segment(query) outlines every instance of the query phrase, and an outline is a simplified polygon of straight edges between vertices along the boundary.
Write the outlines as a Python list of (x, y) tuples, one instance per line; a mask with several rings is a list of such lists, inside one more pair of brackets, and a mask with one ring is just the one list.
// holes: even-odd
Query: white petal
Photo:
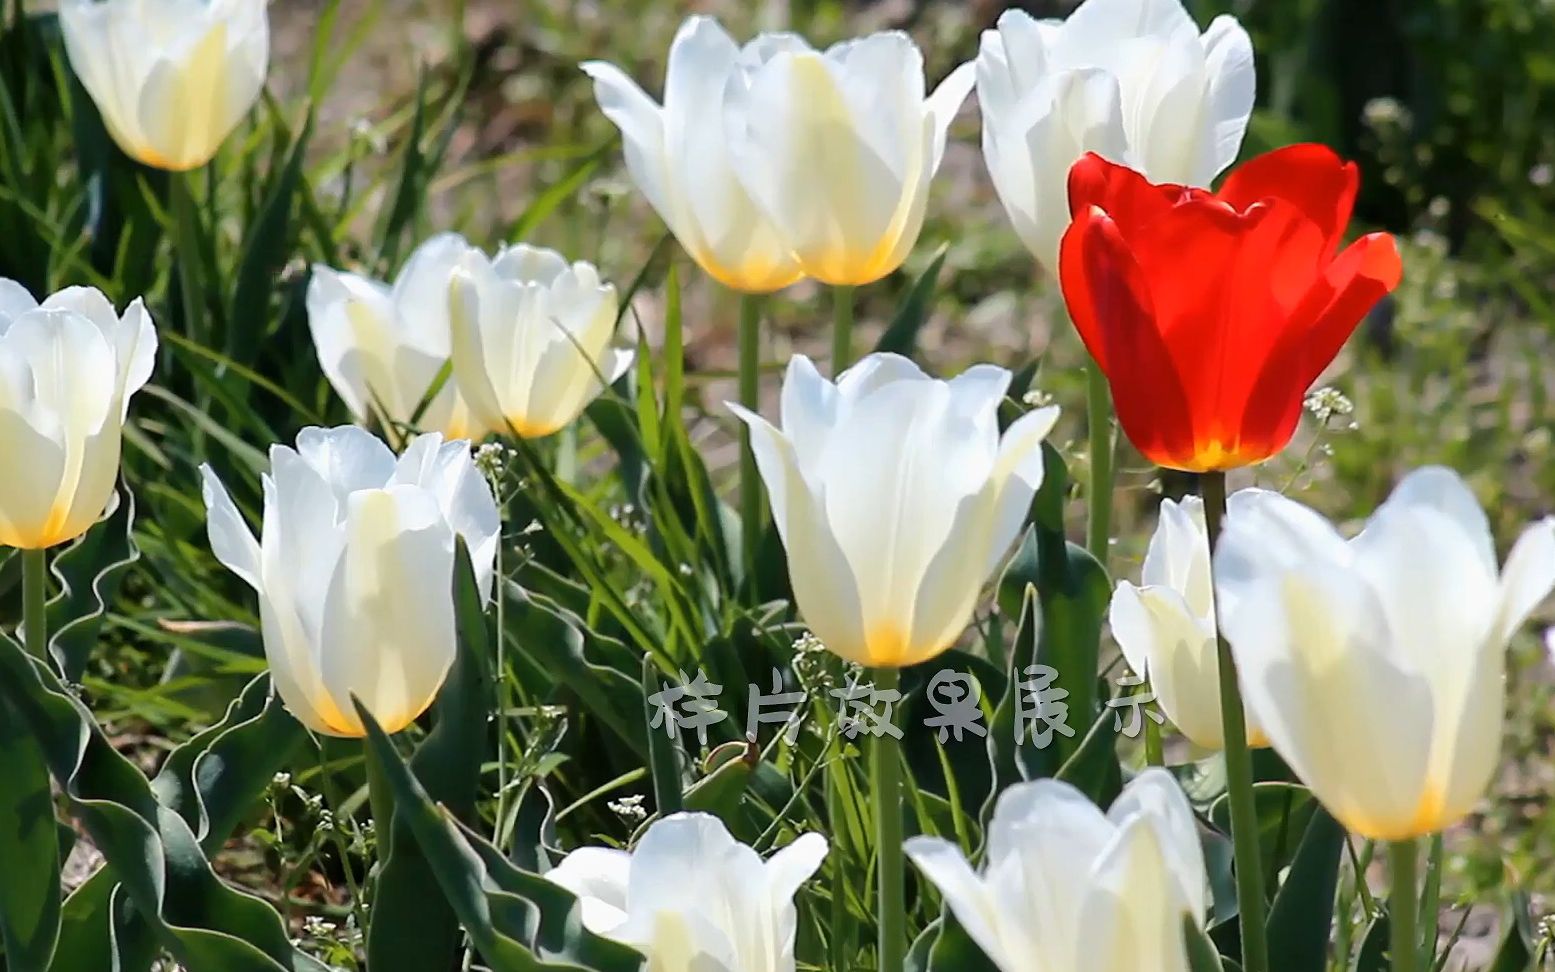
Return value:
[(356, 426), (340, 426), (332, 428), (308, 427), (300, 431), (296, 440), (296, 453), (327, 483), (342, 503), (346, 495), (357, 490), (381, 488), (389, 481), (394, 472), (396, 461), (394, 455), (378, 437)]
[(3, 334), (10, 324), (12, 319), (25, 312), (36, 308), (38, 304), (29, 291), (15, 280), (0, 277), (0, 334)]
[(1494, 544), (1489, 522), (1476, 497), (1459, 475), (1449, 468), (1428, 466), (1414, 470), (1402, 479), (1378, 511), (1409, 507), (1421, 507), (1435, 511), (1453, 522), (1467, 541), (1472, 544), (1479, 563), (1485, 572), (1492, 574), (1496, 571)]
[(1493, 646), (1504, 645), (1555, 586), (1555, 518), (1546, 518), (1528, 526), (1514, 545), (1501, 572), (1497, 621), (1489, 640)]
[(420, 244), (408, 257), (393, 285), (390, 297), (399, 315), (399, 343), (412, 347), (433, 358), (445, 359), (450, 355), (449, 290), (451, 274), (471, 248), (466, 240), (456, 233), (441, 233)]
[(626, 918), (627, 888), (630, 870), (631, 854), (614, 848), (584, 847), (567, 854), (557, 866), (545, 874), (546, 879), (567, 889), (582, 900), (584, 925), (597, 934), (608, 934)]
[(1127, 784), (1108, 812), (1108, 817), (1122, 827), (1132, 818), (1143, 818), (1156, 830), (1162, 855), (1181, 894), (1179, 905), (1200, 922), (1206, 917), (1207, 899), (1207, 880), (1203, 853), (1193, 812), (1182, 790), (1169, 772), (1160, 766), (1145, 770)]
[(493, 582), (495, 557), (501, 530), (501, 518), (489, 483), (475, 466), (468, 443), (460, 440), (444, 443), (437, 434), (425, 434), (413, 439), (400, 459), (390, 483), (414, 485), (427, 490), (436, 498), (441, 512), (456, 534), (466, 540), (482, 601), (489, 599)]
[(331, 385), (359, 421), (367, 420), (373, 400), (392, 413), (393, 420), (408, 420), (408, 406), (403, 404), (393, 367), (397, 315), (387, 289), (382, 283), (315, 264), (306, 293), (308, 321), (319, 363)]
[(1202, 37), (1209, 81), (1204, 120), (1210, 125), (1212, 153), (1205, 161), (1194, 184), (1205, 185), (1234, 162), (1239, 151), (1250, 120), (1256, 94), (1256, 75), (1252, 44), (1246, 30), (1231, 15), (1221, 15), (1214, 19)]
[(200, 468), (202, 476), (202, 493), (207, 512), (209, 540), (214, 556), (257, 591), (261, 589), (261, 556), (259, 544), (223, 484), (208, 464), (202, 464)]
[(919, 836), (908, 839), (904, 845), (905, 854), (937, 888), (957, 920), (972, 940), (1002, 972), (1015, 968), (1016, 957), (1011, 944), (1004, 941), (1001, 932), (1000, 905), (984, 882), (972, 869), (958, 847), (945, 839)]
[(1307, 507), (1270, 490), (1244, 489), (1231, 494), (1221, 536), (1213, 557), (1215, 600), (1222, 622), (1235, 614), (1244, 591), (1263, 577), (1305, 563), (1348, 564), (1352, 555), (1344, 540), (1327, 520)]

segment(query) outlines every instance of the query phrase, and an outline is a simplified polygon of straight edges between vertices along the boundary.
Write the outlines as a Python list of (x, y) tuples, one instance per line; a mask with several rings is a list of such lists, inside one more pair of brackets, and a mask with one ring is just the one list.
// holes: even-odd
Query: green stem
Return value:
[(1418, 926), (1417, 877), (1417, 847), (1414, 838), (1390, 842), (1389, 849), (1391, 889), (1389, 913), (1389, 923), (1391, 934), (1391, 965), (1393, 972), (1416, 972), (1420, 947)]
[(369, 751), (368, 744), (364, 739), (363, 746), (369, 802), (376, 836), (377, 860), (381, 864), (391, 843), (394, 803), (391, 785), (373, 754)]
[(833, 288), (833, 305), (834, 321), (832, 337), (832, 364), (833, 378), (837, 377), (853, 363), (852, 335), (854, 322), (854, 310), (855, 288), (851, 286), (838, 286)]
[[(900, 741), (893, 735), (882, 730), (871, 744), (871, 798), (875, 814), (879, 901), (879, 952), (877, 966), (878, 972), (903, 972), (907, 946), (902, 821), (902, 783), (900, 759)], [(892, 668), (879, 668), (872, 671), (875, 691), (895, 690), (899, 683), (899, 670)]]
[(1149, 718), (1148, 714), (1143, 718), (1145, 734), (1145, 753), (1147, 766), (1165, 766), (1161, 728), (1153, 719)]
[[(763, 515), (763, 499), (762, 486), (751, 445), (750, 432), (741, 422), (740, 477), (739, 481), (742, 549), (747, 577), (754, 571), (761, 532)], [(738, 374), (740, 403), (753, 413), (759, 413), (760, 321), (759, 297), (751, 294), (741, 294), (738, 331)]]
[(47, 584), (46, 551), (42, 549), (25, 549), (20, 552), (23, 571), (23, 620), (25, 649), (36, 658), (47, 661), (47, 618), (46, 614)]
[[(1231, 813), (1231, 823), (1244, 972), (1268, 972), (1265, 900), (1258, 836), (1258, 825), (1253, 790), (1251, 754), (1247, 741), (1245, 718), (1235, 663), (1228, 643), (1222, 634), (1218, 639), (1218, 657), (1220, 701), (1228, 795)], [(1224, 472), (1209, 472), (1201, 475), (1199, 483), (1204, 506), (1210, 550), (1214, 550), (1219, 538), (1226, 509), (1226, 485)]]
[(1090, 478), (1087, 496), (1088, 513), (1087, 534), (1087, 549), (1103, 567), (1107, 567), (1110, 550), (1110, 528), (1114, 486), (1113, 464), (1112, 407), (1107, 379), (1094, 359), (1087, 358), (1087, 417), (1090, 463)]
[(185, 333), (191, 340), (208, 346), (201, 282), (200, 256), (201, 252), (199, 216), (195, 183), (199, 170), (169, 174), (169, 190), (172, 200), (175, 224), (175, 255), (180, 291), (180, 303), (185, 325)]

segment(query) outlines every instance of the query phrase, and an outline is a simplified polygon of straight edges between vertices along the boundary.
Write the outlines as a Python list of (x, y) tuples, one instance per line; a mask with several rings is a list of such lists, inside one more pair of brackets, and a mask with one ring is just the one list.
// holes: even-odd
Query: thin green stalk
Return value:
[[(1235, 871), (1244, 972), (1268, 972), (1266, 909), (1258, 836), (1258, 823), (1254, 801), (1251, 756), (1247, 741), (1243, 702), (1240, 694), (1235, 663), (1228, 644), (1223, 635), (1218, 640), (1218, 659), (1220, 698), (1228, 797), (1230, 805)], [(1226, 509), (1226, 485), (1223, 471), (1202, 474), (1199, 481), (1211, 551), (1218, 542)]]
[[(763, 515), (763, 499), (762, 486), (751, 445), (750, 432), (741, 422), (740, 477), (739, 481), (742, 549), (745, 568), (748, 574), (755, 569)], [(760, 323), (759, 297), (751, 294), (741, 294), (738, 331), (739, 402), (752, 412), (759, 412)]]
[[(899, 739), (883, 730), (871, 743), (871, 799), (874, 805), (879, 899), (879, 950), (877, 968), (880, 972), (903, 972), (907, 948), (902, 820), (902, 784)], [(881, 668), (871, 671), (876, 691), (891, 691), (899, 685), (899, 670), (892, 668)]]
[(851, 286), (838, 286), (833, 288), (833, 308), (834, 318), (832, 338), (832, 369), (834, 378), (839, 375), (853, 363), (853, 348), (852, 335), (854, 323), (854, 310), (855, 288)]
[(1417, 843), (1413, 838), (1390, 842), (1389, 851), (1391, 890), (1390, 894), (1389, 921), (1391, 936), (1391, 967), (1394, 972), (1417, 972), (1420, 947), (1418, 926), (1417, 875)]
[(180, 291), (180, 302), (187, 336), (190, 340), (206, 346), (210, 345), (207, 334), (201, 283), (200, 255), (202, 251), (200, 240), (200, 225), (195, 183), (199, 170), (169, 174), (169, 186), (175, 221), (175, 255)]
[(1087, 494), (1088, 517), (1087, 530), (1087, 549), (1105, 569), (1108, 565), (1114, 485), (1113, 464), (1112, 407), (1107, 379), (1094, 359), (1087, 358), (1087, 417), (1090, 463), (1090, 476)]
[(1148, 714), (1144, 717), (1145, 747), (1146, 764), (1150, 766), (1165, 766), (1161, 728)]
[(28, 652), (37, 658), (47, 661), (47, 622), (46, 618), (47, 580), (46, 551), (42, 549), (25, 549), (20, 552), (23, 571), (23, 621), (25, 646)]
[(556, 442), (555, 465), (557, 479), (569, 485), (575, 485), (578, 481), (578, 461), (579, 429), (577, 421), (564, 427), (557, 436)]

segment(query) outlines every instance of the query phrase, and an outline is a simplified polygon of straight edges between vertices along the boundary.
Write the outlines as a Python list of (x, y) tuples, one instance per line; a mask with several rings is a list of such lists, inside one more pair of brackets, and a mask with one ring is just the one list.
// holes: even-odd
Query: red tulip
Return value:
[(1358, 169), (1319, 144), (1297, 144), (1255, 158), (1232, 172), (1218, 192), (1173, 185), (1154, 185), (1133, 170), (1088, 153), (1069, 172), (1069, 198), (1073, 220), (1061, 244), (1060, 275), (1063, 293), (1079, 334), (1109, 381), (1120, 423), (1135, 447), (1160, 466), (1198, 472), (1228, 469), (1263, 461), (1286, 446), (1295, 432), (1306, 391), (1330, 363), (1367, 311), (1398, 284), (1402, 270), (1396, 243), (1388, 233), (1370, 234), (1339, 250), (1358, 188)]

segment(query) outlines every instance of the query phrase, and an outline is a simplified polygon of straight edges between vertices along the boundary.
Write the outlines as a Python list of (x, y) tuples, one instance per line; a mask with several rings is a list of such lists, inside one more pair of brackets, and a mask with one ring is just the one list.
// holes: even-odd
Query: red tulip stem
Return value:
[[(1234, 659), (1223, 633), (1218, 638), (1218, 656), (1220, 700), (1237, 895), (1244, 972), (1268, 972), (1268, 958), (1264, 884), (1260, 854), (1258, 822), (1253, 790), (1251, 753), (1247, 740), (1244, 710)], [(1199, 484), (1204, 507), (1210, 551), (1217, 545), (1227, 507), (1225, 473), (1216, 471), (1201, 474)], [(1217, 632), (1221, 629), (1217, 615)]]

